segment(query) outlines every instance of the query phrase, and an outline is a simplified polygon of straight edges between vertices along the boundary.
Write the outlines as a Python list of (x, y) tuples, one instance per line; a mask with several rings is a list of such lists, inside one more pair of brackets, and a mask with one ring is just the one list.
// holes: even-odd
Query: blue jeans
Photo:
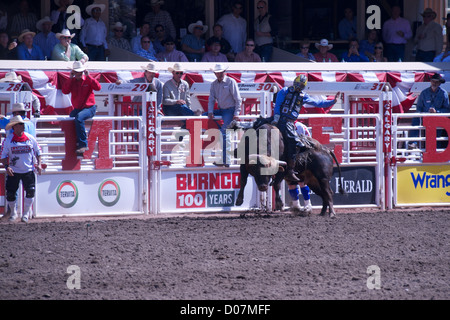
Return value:
[(165, 116), (192, 116), (195, 114), (194, 113), (190, 108), (185, 105), (176, 104), (174, 105), (163, 105), (163, 112)]
[[(230, 164), (231, 160), (231, 156), (227, 155), (227, 147), (226, 130), (229, 125), (232, 121), (234, 117), (235, 110), (235, 106), (231, 108), (225, 109), (217, 109), (213, 111), (214, 116), (221, 116), (223, 121), (223, 123), (221, 127), (220, 128), (223, 138), (223, 163), (226, 164), (226, 163)], [(203, 114), (207, 116), (207, 113)]]
[(386, 44), (386, 56), (389, 62), (397, 62), (401, 59), (403, 62), (404, 60), (405, 46), (404, 44)]
[(98, 47), (96, 46), (87, 45), (89, 61), (106, 61), (105, 56), (105, 50), (103, 46)]
[(266, 44), (268, 45), (259, 46), (256, 51), (260, 56), (262, 61), (265, 62), (270, 62), (272, 57), (273, 49), (273, 45), (271, 44)]
[(81, 109), (73, 109), (69, 116), (75, 118), (75, 125), (77, 140), (77, 147), (80, 148), (87, 147), (87, 136), (85, 128), (85, 120), (92, 118), (93, 118), (96, 112), (97, 107), (98, 106), (94, 105), (92, 106), (87, 108)]

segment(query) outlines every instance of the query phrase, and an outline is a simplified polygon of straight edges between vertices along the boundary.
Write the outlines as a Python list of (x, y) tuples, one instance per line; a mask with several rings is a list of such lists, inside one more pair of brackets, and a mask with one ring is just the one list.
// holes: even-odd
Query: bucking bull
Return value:
[[(235, 156), (241, 159), (240, 171), (241, 175), (241, 180), (239, 193), (236, 202), (237, 207), (243, 204), (244, 191), (249, 174), (253, 176), (259, 191), (266, 192), (271, 184), (275, 192), (275, 202), (276, 210), (282, 210), (284, 203), (280, 196), (280, 187), (285, 175), (286, 162), (281, 160), (284, 159), (284, 144), (282, 136), (277, 127), (273, 126), (265, 118), (260, 118), (253, 125), (258, 141), (257, 143), (244, 134), (235, 152)], [(307, 150), (297, 154), (295, 168), (298, 173), (297, 176), (316, 194), (322, 198), (323, 204), (320, 215), (324, 216), (329, 207), (329, 217), (335, 217), (336, 215), (333, 205), (333, 192), (330, 185), (330, 181), (333, 173), (333, 159), (338, 167), (339, 175), (338, 186), (340, 195), (345, 193), (341, 183), (341, 170), (339, 164), (333, 151), (323, 146), (316, 140), (306, 136), (302, 136), (304, 144), (308, 146)], [(260, 150), (261, 146), (259, 142), (262, 137), (267, 141), (267, 150)], [(271, 146), (275, 142), (279, 146)], [(246, 162), (241, 162), (243, 157)], [(255, 146), (257, 150), (255, 153)]]

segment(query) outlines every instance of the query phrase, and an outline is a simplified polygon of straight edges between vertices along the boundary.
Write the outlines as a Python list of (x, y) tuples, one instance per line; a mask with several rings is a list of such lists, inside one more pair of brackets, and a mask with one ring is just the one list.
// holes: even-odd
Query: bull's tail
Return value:
[(346, 192), (342, 186), (342, 180), (341, 169), (338, 161), (336, 157), (336, 156), (332, 150), (329, 150), (330, 155), (331, 155), (335, 162), (337, 166), (339, 174), (338, 185), (338, 189), (340, 194), (346, 194)]

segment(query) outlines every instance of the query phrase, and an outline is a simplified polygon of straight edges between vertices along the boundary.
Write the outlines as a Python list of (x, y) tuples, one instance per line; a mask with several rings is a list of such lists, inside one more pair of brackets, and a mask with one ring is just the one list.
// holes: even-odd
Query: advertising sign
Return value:
[(397, 167), (397, 203), (400, 204), (427, 203), (450, 203), (450, 166), (422, 166), (418, 167)]
[(58, 175), (41, 175), (37, 180), (36, 196), (37, 212), (37, 216), (52, 216), (59, 215), (84, 214), (93, 214), (101, 212), (108, 213), (125, 213), (134, 212), (139, 210), (139, 187), (137, 181), (139, 181), (139, 172), (108, 173), (104, 173), (85, 173)]
[(190, 172), (182, 171), (163, 171), (161, 175), (161, 190), (173, 190), (176, 192), (164, 193), (161, 197), (161, 212), (175, 212), (179, 211), (186, 212), (197, 212), (201, 208), (203, 212), (208, 209), (212, 211), (242, 209), (255, 207), (257, 202), (256, 189), (254, 185), (252, 177), (249, 177), (245, 190), (244, 199), (244, 203), (238, 207), (234, 206), (240, 187), (240, 172), (236, 171), (216, 171), (212, 172), (204, 171), (195, 171)]

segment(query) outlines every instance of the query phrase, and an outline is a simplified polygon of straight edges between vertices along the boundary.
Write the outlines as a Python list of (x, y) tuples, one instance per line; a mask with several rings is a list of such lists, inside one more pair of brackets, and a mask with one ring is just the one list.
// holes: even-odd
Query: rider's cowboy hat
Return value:
[(6, 126), (5, 130), (8, 131), (14, 126), (17, 124), (21, 123), (25, 123), (25, 122), (20, 115), (16, 115), (10, 119), (10, 121)]
[(124, 25), (119, 21), (118, 21), (113, 25), (112, 29), (114, 30), (118, 29), (122, 29), (124, 33), (126, 31), (127, 27), (128, 26)]
[(24, 29), (21, 33), (18, 38), (19, 42), (22, 42), (24, 37), (27, 35), (32, 35), (33, 38), (36, 34), (36, 33), (31, 31), (28, 29)]
[(56, 33), (56, 35), (55, 35), (57, 39), (60, 39), (62, 36), (67, 37), (71, 37), (71, 38), (75, 37), (75, 33), (71, 34), (69, 30), (68, 29), (64, 29), (60, 32), (62, 33)]
[(315, 46), (318, 50), (321, 47), (328, 47), (328, 50), (331, 50), (333, 48), (333, 44), (329, 44), (328, 40), (327, 39), (323, 39), (319, 42), (321, 43), (315, 43)]
[(174, 67), (169, 67), (168, 70), (170, 72), (185, 72), (185, 71), (181, 66), (179, 63), (176, 63), (172, 66)]
[(94, 3), (86, 7), (86, 13), (91, 16), (92, 16), (92, 9), (96, 8), (100, 8), (101, 12), (102, 13), (103, 13), (105, 9), (105, 5), (103, 4), (98, 4)]
[(82, 72), (86, 70), (86, 66), (80, 61), (76, 61), (74, 62), (72, 67), (67, 67), (70, 69), (76, 72)]
[(25, 107), (24, 103), (14, 103), (12, 107), (12, 111), (13, 113), (16, 112), (30, 111), (30, 109), (25, 108)]
[(202, 30), (203, 35), (208, 29), (208, 26), (203, 24), (203, 22), (199, 20), (199, 21), (196, 22), (189, 25), (188, 27), (188, 31), (191, 33), (193, 33), (195, 27), (202, 27), (203, 31)]
[(42, 28), (43, 24), (47, 23), (51, 23), (53, 26), (53, 23), (49, 17), (47, 16), (37, 22), (36, 25), (37, 30), (42, 31)]
[(22, 77), (19, 75), (18, 77), (17, 74), (14, 72), (9, 72), (7, 73), (6, 73), (4, 78), (0, 79), (0, 81), (1, 83), (6, 82), (11, 82), (18, 83), (22, 82)]
[(146, 71), (148, 71), (154, 73), (158, 73), (158, 70), (156, 70), (156, 66), (152, 63), (150, 63), (146, 66), (141, 66), (142, 69)]
[(228, 68), (229, 67), (222, 64), (216, 64), (214, 67), (214, 68), (209, 69), (215, 73), (225, 72)]

